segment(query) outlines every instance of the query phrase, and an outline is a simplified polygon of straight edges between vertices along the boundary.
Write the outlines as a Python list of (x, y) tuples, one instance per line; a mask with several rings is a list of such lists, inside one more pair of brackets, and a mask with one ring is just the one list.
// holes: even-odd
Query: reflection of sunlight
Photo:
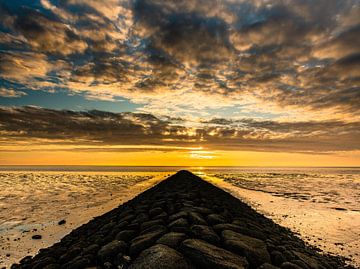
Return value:
[(196, 151), (192, 151), (188, 152), (190, 153), (190, 158), (197, 159), (213, 159), (214, 157), (210, 151), (203, 151), (200, 150)]

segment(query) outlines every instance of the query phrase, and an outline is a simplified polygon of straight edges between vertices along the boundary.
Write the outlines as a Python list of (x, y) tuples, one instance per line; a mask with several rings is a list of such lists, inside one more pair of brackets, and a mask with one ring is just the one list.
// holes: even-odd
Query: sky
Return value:
[(0, 8), (0, 165), (78, 165), (178, 165), (205, 166), (209, 165), (254, 166), (360, 166), (360, 0), (106, 0), (1, 0)]

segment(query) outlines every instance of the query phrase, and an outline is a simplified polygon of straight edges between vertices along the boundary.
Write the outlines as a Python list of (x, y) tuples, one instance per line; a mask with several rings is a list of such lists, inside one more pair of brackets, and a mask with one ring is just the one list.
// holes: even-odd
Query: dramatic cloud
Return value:
[(360, 5), (359, 0), (258, 0), (254, 1), (242, 0), (168, 0), (114, 0), (108, 1), (82, 0), (3, 2), (0, 6), (1, 21), (0, 26), (0, 83), (15, 87), (47, 90), (66, 89), (71, 93), (81, 93), (90, 99), (113, 100), (117, 97), (123, 97), (142, 106), (142, 111), (155, 113), (188, 116), (194, 113), (198, 115), (215, 115), (210, 110), (233, 107), (233, 111), (245, 116), (251, 113), (255, 115), (287, 115), (302, 120), (310, 119), (315, 114), (320, 118), (332, 120), (346, 117), (348, 121), (359, 119), (360, 113), (359, 101)]
[[(169, 118), (160, 119), (150, 114), (140, 113), (112, 113), (100, 111), (77, 112), (71, 111), (62, 111), (32, 107), (7, 108), (3, 107), (0, 110), (0, 131), (4, 145), (16, 144), (17, 141), (31, 141), (35, 139), (40, 139), (42, 145), (63, 144), (69, 144), (97, 147), (101, 146), (150, 145), (156, 146), (160, 150), (167, 151), (166, 147), (202, 147), (213, 150), (239, 150), (297, 152), (319, 153), (324, 152), (338, 151), (359, 150), (360, 146), (358, 138), (360, 134), (360, 122), (347, 123), (340, 121), (323, 121), (291, 122), (264, 121), (249, 119), (234, 120), (217, 118), (207, 121), (203, 120), (196, 123), (196, 127), (187, 125), (183, 119)], [(119, 150), (115, 147), (111, 150)]]
[(0, 97), (13, 98), (22, 97), (20, 96), (28, 95), (25, 92), (19, 91), (12, 89), (10, 89), (0, 88)]

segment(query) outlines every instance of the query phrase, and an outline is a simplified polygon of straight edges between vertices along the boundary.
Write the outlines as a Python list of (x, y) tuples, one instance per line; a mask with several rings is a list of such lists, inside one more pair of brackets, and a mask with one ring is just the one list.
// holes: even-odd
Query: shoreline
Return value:
[[(20, 265), (15, 265), (11, 268), (116, 268), (120, 266), (134, 268), (199, 268), (203, 267), (220, 268), (297, 268), (353, 268), (345, 265), (343, 258), (317, 253), (315, 249), (307, 245), (289, 230), (274, 223), (225, 191), (186, 171), (181, 171), (140, 194), (133, 199), (74, 230), (53, 246), (42, 250), (33, 258), (25, 258)], [(174, 265), (171, 260), (178, 261)], [(160, 263), (163, 267), (158, 267)]]
[[(52, 219), (45, 223), (41, 222), (18, 226), (15, 228), (5, 228), (4, 231), (0, 231), (0, 244), (4, 248), (0, 250), (1, 253), (0, 268), (10, 268), (11, 264), (18, 261), (28, 255), (36, 255), (40, 249), (50, 247), (61, 240), (65, 236), (82, 225), (90, 221), (94, 218), (110, 211), (122, 204), (132, 199), (140, 193), (152, 187), (169, 176), (167, 176), (160, 174), (149, 180), (141, 181), (130, 187), (122, 190), (121, 194), (112, 197), (113, 199), (105, 203), (94, 207), (86, 208), (82, 211), (70, 212), (65, 212), (62, 218)], [(42, 238), (39, 240), (32, 239), (32, 235), (40, 234)], [(59, 225), (58, 222), (65, 219), (66, 223)]]
[[(360, 262), (358, 253), (360, 240), (355, 240), (359, 225), (356, 225), (360, 215), (356, 212), (351, 210), (334, 210), (329, 212), (329, 207), (323, 206), (312, 205), (303, 201), (293, 200), (278, 196), (274, 196), (267, 192), (259, 190), (248, 189), (242, 186), (238, 186), (215, 176), (204, 175), (204, 178), (209, 182), (219, 187), (250, 206), (257, 211), (281, 226), (288, 228), (295, 234), (308, 244), (319, 249), (324, 253), (332, 255), (344, 257), (349, 265), (359, 268)], [(350, 230), (354, 232), (350, 234), (344, 231)]]

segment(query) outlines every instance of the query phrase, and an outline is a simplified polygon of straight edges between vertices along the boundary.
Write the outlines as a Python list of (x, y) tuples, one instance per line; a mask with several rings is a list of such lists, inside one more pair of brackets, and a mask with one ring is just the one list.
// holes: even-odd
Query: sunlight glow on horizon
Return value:
[(330, 154), (322, 154), (318, 155), (314, 154), (292, 153), (266, 152), (238, 151), (210, 151), (195, 153), (192, 151), (153, 151), (130, 152), (101, 152), (41, 151), (32, 152), (30, 151), (1, 153), (0, 158), (1, 165), (94, 165), (117, 166), (222, 166), (284, 166), (288, 167), (301, 166), (360, 166), (360, 151), (346, 152)]

